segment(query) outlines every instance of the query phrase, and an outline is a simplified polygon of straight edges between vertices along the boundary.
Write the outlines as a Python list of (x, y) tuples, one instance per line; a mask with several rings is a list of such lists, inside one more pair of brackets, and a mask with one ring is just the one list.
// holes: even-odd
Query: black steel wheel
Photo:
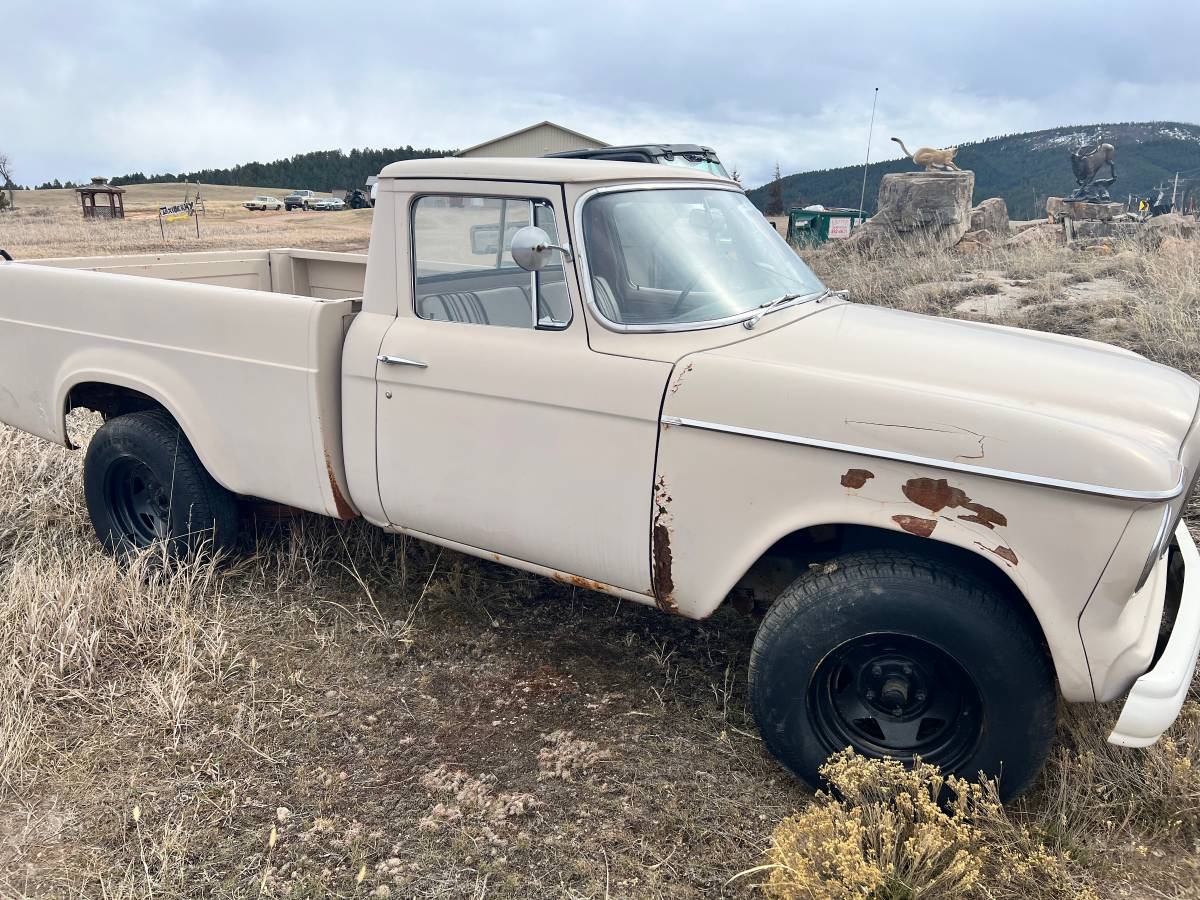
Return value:
[(235, 547), (239, 522), (236, 498), (209, 475), (182, 431), (168, 414), (159, 410), (147, 410), (111, 418), (99, 429), (89, 445), (85, 460), (84, 485), (88, 510), (99, 539), (111, 552), (122, 553), (144, 549), (161, 541), (171, 553), (182, 553), (201, 548), (227, 552)]
[(105, 474), (105, 488), (106, 500), (114, 521), (134, 545), (143, 547), (164, 539), (170, 534), (170, 492), (143, 462), (133, 457), (123, 457), (114, 462)]
[(1055, 731), (1057, 696), (1053, 666), (1038, 623), (1020, 595), (967, 569), (895, 550), (852, 552), (800, 577), (781, 594), (762, 622), (752, 650), (749, 675), (750, 700), (766, 747), (790, 770), (816, 788), (823, 786), (819, 770), (831, 754), (849, 748), (866, 757), (896, 759), (910, 765), (916, 758), (938, 765), (945, 773), (973, 779), (981, 773), (999, 779), (1000, 797), (1008, 799), (1026, 788), (1041, 769)]
[(981, 726), (979, 693), (969, 675), (953, 657), (932, 644), (905, 634), (878, 634), (850, 640), (832, 650), (818, 666), (811, 682), (808, 709), (813, 725), (831, 753), (850, 745), (866, 756), (898, 758), (907, 762), (917, 757), (953, 771), (977, 746)]

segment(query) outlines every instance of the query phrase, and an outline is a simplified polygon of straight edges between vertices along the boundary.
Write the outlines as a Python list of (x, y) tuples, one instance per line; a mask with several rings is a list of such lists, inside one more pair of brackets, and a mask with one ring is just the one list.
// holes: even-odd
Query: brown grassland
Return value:
[[(121, 565), (99, 552), (80, 492), (82, 456), (0, 428), (0, 897), (657, 897), (770, 896), (791, 898), (1200, 897), (1200, 700), (1195, 691), (1171, 735), (1145, 751), (1117, 750), (1103, 741), (1117, 707), (1062, 707), (1059, 744), (1035, 789), (1005, 810), (986, 788), (964, 788), (955, 810), (935, 805), (939, 775), (838, 757), (829, 766), (841, 798), (817, 796), (794, 783), (764, 752), (748, 712), (745, 670), (757, 619), (726, 608), (704, 623), (688, 622), (374, 530), (315, 518), (248, 524), (243, 555), (229, 562), (161, 566), (152, 556)], [(849, 288), (858, 301), (1101, 338), (1200, 376), (1200, 242), (1169, 239), (1156, 249), (1120, 246), (1102, 254), (1047, 246), (865, 258), (824, 250), (805, 254), (831, 288)], [(211, 205), (199, 242), (180, 224), (164, 244), (153, 217), (85, 224), (68, 205), (35, 209), (28, 194), (0, 222), (0, 245), (19, 257), (265, 246), (359, 249), (367, 245), (371, 212), (248, 214), (235, 206), (255, 188)], [(80, 441), (95, 423), (75, 421)]]

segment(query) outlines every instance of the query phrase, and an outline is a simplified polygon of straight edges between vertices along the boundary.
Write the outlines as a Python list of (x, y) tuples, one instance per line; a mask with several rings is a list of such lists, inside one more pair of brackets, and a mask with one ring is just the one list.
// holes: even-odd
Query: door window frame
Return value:
[[(422, 321), (443, 321), (422, 316), (418, 308), (418, 277), (417, 234), (415, 217), (420, 200), (427, 198), (459, 198), (465, 201), (477, 199), (502, 201), (497, 259), (502, 260), (504, 252), (505, 212), (509, 201), (524, 202), (528, 203), (530, 226), (536, 223), (536, 207), (540, 204), (546, 205), (553, 217), (558, 240), (562, 240), (563, 228), (570, 228), (564, 217), (561, 227), (554, 201), (547, 197), (537, 197), (524, 193), (509, 195), (497, 193), (466, 193), (458, 191), (443, 192), (427, 190), (411, 194), (407, 207), (407, 228), (409, 239), (410, 270), (409, 274), (412, 312), (413, 316)], [(539, 270), (527, 271), (530, 279), (531, 328), (522, 330), (560, 332), (568, 330), (575, 319), (575, 306), (571, 296), (567, 271), (568, 260), (563, 259), (561, 263), (564, 290), (568, 301), (569, 318), (564, 322), (542, 323), (538, 316), (538, 292), (540, 288)], [(445, 324), (472, 324), (452, 321)], [(501, 272), (502, 268), (497, 266), (494, 271)], [(512, 327), (508, 326), (484, 326), (489, 327)]]

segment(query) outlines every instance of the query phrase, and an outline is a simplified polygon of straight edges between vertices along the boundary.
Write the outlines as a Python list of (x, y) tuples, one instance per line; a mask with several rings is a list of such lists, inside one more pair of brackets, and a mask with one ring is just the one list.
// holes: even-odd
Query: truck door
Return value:
[(410, 249), (409, 273), (401, 272), (399, 315), (383, 340), (377, 372), (378, 472), (381, 502), (392, 525), (642, 593), (650, 593), (649, 525), (659, 408), (670, 366), (661, 362), (622, 358), (590, 351), (574, 266), (559, 262), (534, 275), (516, 266), (508, 249), (514, 232), (533, 221), (556, 240), (567, 232), (559, 186), (476, 182), (464, 193), (446, 189), (446, 182), (428, 182), (429, 191), (397, 196), (397, 234)]

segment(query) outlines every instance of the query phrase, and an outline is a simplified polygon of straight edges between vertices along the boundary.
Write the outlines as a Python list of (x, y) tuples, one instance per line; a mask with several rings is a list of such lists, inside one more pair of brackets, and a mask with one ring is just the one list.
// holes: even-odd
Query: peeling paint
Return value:
[(928, 519), (909, 515), (897, 514), (891, 518), (905, 531), (921, 537), (929, 537), (933, 532), (937, 524), (937, 519)]
[(1014, 566), (1018, 565), (1018, 557), (1012, 549), (1006, 546), (1001, 545), (993, 548), (976, 541), (976, 545), (1000, 557), (1009, 563)]
[(693, 363), (689, 362), (686, 367), (680, 370), (669, 390), (670, 394), (675, 394), (681, 387), (685, 375), (686, 375), (693, 370)]
[(567, 584), (584, 589), (604, 593), (610, 593), (614, 590), (610, 585), (580, 576), (557, 571), (554, 571), (551, 576), (556, 582)]
[(970, 514), (957, 516), (962, 520), (977, 523), (994, 530), (998, 526), (1008, 526), (1008, 521), (1005, 515), (994, 509), (974, 501), (961, 489), (949, 485), (947, 479), (914, 478), (905, 483), (902, 488), (904, 495), (913, 503), (935, 514), (946, 508), (954, 509), (959, 508), (969, 510)]
[(325, 451), (325, 458), (327, 473), (338, 518), (345, 520), (356, 518), (358, 514), (348, 500), (343, 494), (335, 473), (329, 451)]
[(653, 591), (658, 607), (665, 612), (678, 612), (678, 607), (673, 598), (674, 586), (672, 570), (673, 564), (673, 557), (671, 545), (671, 515), (669, 507), (672, 499), (667, 490), (665, 476), (660, 476), (655, 486), (654, 499), (654, 512), (651, 538)]
[(868, 480), (875, 477), (871, 471), (863, 469), (851, 468), (841, 477), (840, 482), (843, 487), (855, 489), (862, 488)]

